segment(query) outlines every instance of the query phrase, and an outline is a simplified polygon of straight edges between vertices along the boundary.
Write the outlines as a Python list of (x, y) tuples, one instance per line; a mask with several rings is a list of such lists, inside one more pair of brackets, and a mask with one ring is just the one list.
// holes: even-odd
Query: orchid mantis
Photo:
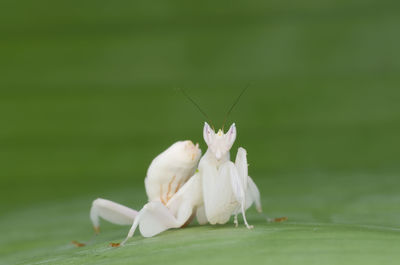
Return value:
[(235, 216), (234, 221), (236, 226), (238, 226), (237, 217), (238, 213), (242, 213), (245, 225), (249, 229), (254, 227), (249, 225), (246, 218), (245, 211), (255, 202), (257, 210), (261, 212), (260, 194), (258, 188), (248, 174), (247, 154), (245, 149), (241, 147), (239, 148), (236, 156), (235, 163), (230, 161), (230, 150), (236, 138), (236, 127), (234, 123), (225, 135), (221, 129), (216, 134), (206, 122), (203, 131), (203, 136), (205, 141), (208, 146), (208, 150), (202, 158), (199, 165), (199, 171), (201, 174), (203, 193), (203, 199), (206, 217), (210, 224), (223, 224), (227, 222), (232, 214)]
[(99, 232), (99, 221), (100, 217), (112, 223), (122, 225), (132, 225), (127, 237), (122, 244), (132, 237), (138, 226), (141, 234), (145, 237), (151, 237), (171, 228), (178, 228), (190, 223), (195, 216), (200, 224), (226, 224), (233, 214), (235, 226), (239, 226), (237, 217), (240, 212), (248, 229), (254, 228), (247, 222), (245, 211), (255, 202), (257, 211), (261, 212), (260, 192), (254, 182), (248, 175), (247, 154), (244, 148), (239, 147), (234, 164), (230, 159), (230, 150), (236, 138), (236, 127), (233, 123), (226, 134), (221, 129), (216, 133), (206, 122), (203, 131), (203, 137), (209, 148), (200, 160), (201, 150), (190, 141), (177, 142), (154, 159), (149, 167), (145, 181), (145, 186), (149, 201), (139, 212), (117, 203), (102, 199), (98, 199), (93, 202), (91, 213), (91, 218), (95, 231)]

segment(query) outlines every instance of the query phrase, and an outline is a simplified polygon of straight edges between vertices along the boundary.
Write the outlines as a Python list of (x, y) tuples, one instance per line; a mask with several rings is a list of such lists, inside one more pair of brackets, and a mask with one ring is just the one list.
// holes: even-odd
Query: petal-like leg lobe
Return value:
[(100, 217), (105, 220), (114, 224), (121, 225), (131, 225), (138, 214), (137, 211), (120, 204), (113, 202), (109, 200), (98, 198), (92, 202), (92, 207), (90, 212), (90, 216), (94, 227), (96, 232), (98, 232), (100, 224)]
[[(245, 207), (247, 208), (251, 206), (252, 202), (254, 202), (257, 210), (260, 214), (262, 212), (262, 208), (260, 196), (260, 192), (259, 192), (258, 188), (250, 176), (248, 176), (248, 187), (247, 192), (249, 196), (250, 204), (247, 204), (249, 205)], [(247, 196), (246, 199), (247, 201)]]

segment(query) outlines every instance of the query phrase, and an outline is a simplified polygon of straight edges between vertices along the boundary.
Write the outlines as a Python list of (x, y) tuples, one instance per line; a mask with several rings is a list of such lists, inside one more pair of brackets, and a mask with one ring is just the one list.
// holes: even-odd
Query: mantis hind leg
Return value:
[(134, 221), (138, 214), (137, 211), (112, 201), (100, 198), (94, 200), (90, 212), (90, 217), (93, 224), (94, 229), (96, 233), (99, 233), (100, 227), (100, 218), (117, 225), (131, 225)]
[(251, 229), (255, 227), (253, 225), (249, 225), (247, 221), (245, 213), (245, 208), (243, 203), (241, 206), (242, 214), (245, 225), (248, 229)]

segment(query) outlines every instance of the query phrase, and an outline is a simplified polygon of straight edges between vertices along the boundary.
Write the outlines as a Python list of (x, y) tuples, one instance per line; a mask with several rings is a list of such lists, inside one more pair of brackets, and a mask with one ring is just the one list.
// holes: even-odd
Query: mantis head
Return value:
[(227, 154), (230, 150), (236, 138), (236, 128), (234, 122), (231, 126), (226, 134), (220, 129), (217, 133), (209, 126), (206, 121), (203, 131), (203, 136), (205, 141), (208, 146), (208, 147), (215, 156), (217, 160), (219, 160)]

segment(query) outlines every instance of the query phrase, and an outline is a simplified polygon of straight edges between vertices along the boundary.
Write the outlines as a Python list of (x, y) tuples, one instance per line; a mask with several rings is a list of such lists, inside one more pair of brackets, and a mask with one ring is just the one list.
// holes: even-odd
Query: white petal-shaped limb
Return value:
[(94, 229), (98, 234), (100, 226), (100, 217), (114, 224), (121, 225), (131, 225), (138, 214), (136, 210), (129, 208), (125, 206), (109, 200), (99, 198), (93, 201), (90, 213), (90, 217), (92, 221)]
[(178, 228), (182, 226), (191, 219), (196, 208), (202, 204), (202, 196), (200, 179), (200, 175), (197, 173), (186, 182), (183, 186), (169, 201), (166, 205), (156, 201), (150, 202), (144, 206), (135, 220), (130, 230), (126, 239), (121, 243), (123, 244), (134, 235), (134, 233), (138, 226), (143, 237), (151, 237), (171, 228)]
[(255, 203), (257, 211), (260, 212), (262, 211), (260, 196), (260, 193), (255, 183), (248, 174), (247, 152), (244, 148), (240, 147), (238, 150), (235, 162), (235, 165), (238, 170), (238, 175), (239, 179), (237, 184), (241, 186), (241, 190), (243, 190), (245, 194), (245, 207), (246, 211), (253, 203)]
[(247, 153), (245, 149), (241, 147), (239, 147), (237, 153), (235, 161), (235, 166), (236, 166), (240, 181), (241, 186), (245, 192), (247, 190), (248, 182), (248, 170)]
[(235, 211), (231, 211), (235, 214), (235, 218), (234, 222), (236, 227), (238, 225), (237, 218), (237, 213), (241, 211), (246, 227), (250, 229), (254, 226), (250, 226), (247, 221), (245, 213), (246, 209), (246, 188), (244, 185), (245, 182), (247, 184), (248, 175), (240, 175), (236, 167), (232, 167), (234, 168), (231, 168), (231, 180), (232, 190), (236, 199), (239, 204), (239, 205)]
[(191, 141), (187, 140), (188, 141), (179, 141), (175, 143), (155, 158), (150, 165), (145, 180), (145, 187), (149, 202), (155, 201), (162, 202), (165, 206), (173, 196), (186, 182), (194, 174), (201, 156), (201, 151), (198, 146), (198, 144), (194, 145)]
[[(260, 197), (260, 193), (255, 183), (248, 174), (247, 154), (245, 149), (240, 147), (236, 157), (235, 164), (238, 170), (238, 179), (233, 178), (232, 183), (236, 198), (241, 202), (241, 206), (234, 212), (235, 218), (235, 225), (237, 225), (237, 214), (241, 212), (243, 216), (245, 223), (248, 228), (253, 227), (248, 225), (246, 219), (245, 212), (254, 202), (258, 212), (262, 212), (261, 202)], [(244, 199), (242, 193), (244, 191)]]
[(256, 210), (260, 213), (262, 212), (262, 208), (260, 196), (260, 192), (259, 192), (258, 188), (250, 176), (248, 176), (248, 185), (246, 193), (246, 209), (248, 209), (252, 204), (254, 201), (256, 208)]

